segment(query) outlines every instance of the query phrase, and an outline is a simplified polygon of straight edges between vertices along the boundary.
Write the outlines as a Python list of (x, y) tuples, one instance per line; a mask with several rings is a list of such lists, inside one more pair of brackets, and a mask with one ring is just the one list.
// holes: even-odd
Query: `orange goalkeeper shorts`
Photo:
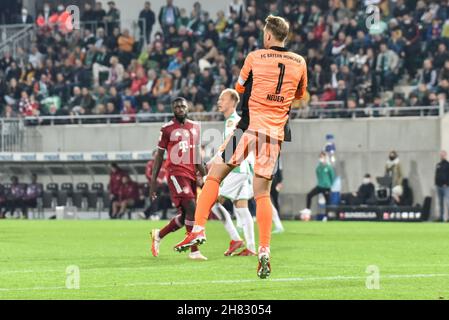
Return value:
[(225, 141), (219, 149), (222, 158), (225, 163), (238, 166), (243, 160), (247, 158), (251, 152), (254, 156), (255, 160), (254, 165), (254, 170), (255, 174), (271, 180), (277, 169), (279, 156), (281, 148), (282, 141), (276, 139), (261, 133), (247, 130), (244, 132), (237, 128)]

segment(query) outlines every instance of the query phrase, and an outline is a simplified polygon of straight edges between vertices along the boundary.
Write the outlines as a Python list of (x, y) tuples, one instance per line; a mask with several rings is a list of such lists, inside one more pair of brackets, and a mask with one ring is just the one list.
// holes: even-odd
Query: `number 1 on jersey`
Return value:
[(283, 81), (283, 80), (285, 73), (285, 65), (282, 63), (278, 63), (278, 67), (280, 68), (279, 79), (278, 77), (278, 82), (276, 90), (276, 94), (280, 94), (281, 92)]

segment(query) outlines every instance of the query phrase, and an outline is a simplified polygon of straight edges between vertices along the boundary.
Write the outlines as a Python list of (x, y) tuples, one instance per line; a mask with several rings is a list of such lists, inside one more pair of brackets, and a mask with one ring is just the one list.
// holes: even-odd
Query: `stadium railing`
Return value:
[[(11, 53), (14, 58), (16, 56), (18, 48), (21, 48), (25, 50), (29, 50), (31, 45), (36, 37), (36, 32), (39, 28), (34, 24), (17, 24), (0, 26), (0, 54), (3, 55), (3, 53), (7, 51)], [(109, 22), (87, 21), (83, 21), (79, 23), (79, 29), (82, 33), (86, 29), (91, 30), (94, 34), (97, 29), (101, 27), (105, 30), (105, 34), (113, 33), (110, 29), (118, 26), (120, 30), (126, 28), (130, 28), (130, 33), (134, 38), (134, 39), (142, 44), (141, 48), (148, 44), (146, 42), (147, 37), (146, 32), (146, 23), (145, 19), (122, 19)], [(141, 32), (139, 25), (141, 25), (143, 34)]]
[(0, 54), (3, 55), (7, 51), (11, 53), (14, 58), (17, 54), (18, 48), (28, 49), (28, 46), (34, 41), (32, 41), (35, 36), (35, 28), (34, 24), (18, 24), (12, 25), (1, 26), (0, 33), (1, 38), (0, 41)]
[(22, 119), (0, 118), (0, 152), (17, 152), (22, 150), (24, 137), (24, 130), (25, 130), (24, 126), (25, 122)]
[[(448, 106), (425, 106), (405, 107), (357, 108), (353, 109), (329, 107), (329, 106), (342, 105), (342, 102), (336, 102), (324, 108), (320, 107), (323, 104), (311, 104), (304, 108), (291, 110), (290, 115), (291, 119), (338, 118), (397, 117), (409, 116), (414, 117), (440, 116), (449, 111)], [(56, 116), (36, 116), (20, 118), (13, 118), (6, 119), (10, 122), (15, 121), (21, 121), (25, 125), (47, 125), (70, 124), (108, 124), (131, 123), (160, 122), (167, 122), (173, 117), (173, 113), (138, 113), (131, 115), (126, 114), (108, 115), (78, 115)], [(224, 118), (220, 112), (193, 112), (188, 114), (190, 118), (197, 121), (220, 121)]]
[(442, 116), (444, 113), (449, 111), (449, 107), (444, 105), (436, 106), (420, 106), (388, 107), (377, 107), (353, 108), (355, 109), (329, 107), (323, 108), (317, 108), (309, 105), (304, 108), (298, 109), (293, 109), (291, 112), (291, 118), (296, 119), (304, 118), (305, 119), (317, 118), (321, 119), (326, 118), (350, 118), (383, 117), (399, 117), (410, 116), (415, 117), (438, 116)]

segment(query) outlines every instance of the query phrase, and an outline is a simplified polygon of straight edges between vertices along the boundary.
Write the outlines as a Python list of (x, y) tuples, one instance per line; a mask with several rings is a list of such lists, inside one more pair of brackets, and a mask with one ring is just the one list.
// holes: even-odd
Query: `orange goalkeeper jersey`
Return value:
[(246, 122), (248, 129), (253, 131), (262, 132), (280, 141), (284, 140), (284, 128), (287, 124), (289, 111), (293, 100), (302, 98), (306, 92), (307, 82), (307, 70), (306, 63), (303, 57), (280, 47), (272, 47), (269, 49), (263, 49), (252, 52), (246, 57), (245, 62), (236, 85), (236, 90), (240, 93), (245, 93), (242, 105), (242, 120)]

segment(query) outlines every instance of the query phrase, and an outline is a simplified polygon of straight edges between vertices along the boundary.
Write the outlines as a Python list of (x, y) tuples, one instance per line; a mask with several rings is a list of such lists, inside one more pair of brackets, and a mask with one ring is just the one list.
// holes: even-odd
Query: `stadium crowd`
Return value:
[[(435, 106), (446, 104), (449, 87), (449, 1), (383, 0), (282, 0), (276, 1), (254, 0), (230, 0), (225, 10), (212, 15), (197, 2), (190, 9), (180, 7), (176, 0), (168, 0), (158, 13), (152, 11), (150, 2), (146, 2), (139, 15), (140, 37), (134, 37), (129, 30), (120, 26), (120, 9), (111, 0), (106, 11), (98, 1), (93, 9), (88, 3), (81, 12), (81, 30), (70, 30), (66, 23), (67, 17), (63, 7), (59, 6), (56, 10), (47, 2), (38, 16), (30, 19), (36, 23), (36, 39), (29, 48), (18, 48), (15, 57), (6, 51), (0, 59), (0, 94), (1, 116), (5, 118), (41, 115), (119, 115), (116, 122), (133, 122), (136, 114), (145, 114), (169, 112), (169, 101), (174, 96), (182, 95), (192, 102), (192, 112), (215, 111), (215, 102), (219, 93), (236, 82), (243, 62), (248, 53), (262, 46), (262, 30), (265, 18), (269, 13), (286, 17), (292, 26), (288, 47), (305, 57), (308, 64), (309, 85), (307, 98), (292, 107), (301, 107), (314, 102), (342, 101), (346, 109), (391, 106)], [(372, 15), (365, 13), (368, 4), (375, 4), (379, 9), (381, 21), (373, 25), (369, 22)], [(413, 86), (410, 94), (397, 93), (388, 95), (398, 83)], [(16, 22), (29, 22), (28, 13), (22, 10)], [(397, 115), (413, 115), (415, 111), (405, 110)]]

